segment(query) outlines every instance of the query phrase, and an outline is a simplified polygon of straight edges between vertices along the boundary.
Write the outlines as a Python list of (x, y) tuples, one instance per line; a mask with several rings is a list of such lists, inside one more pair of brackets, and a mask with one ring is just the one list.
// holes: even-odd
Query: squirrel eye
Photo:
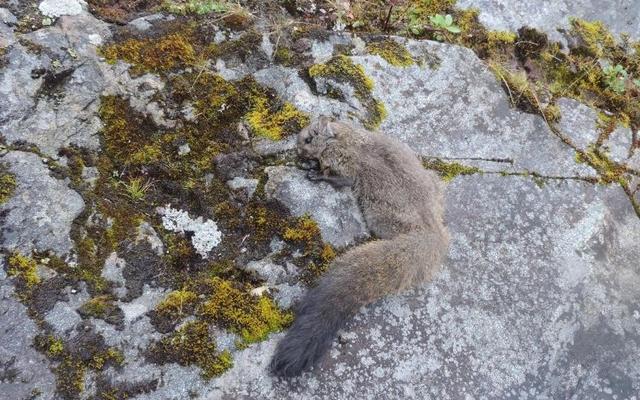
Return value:
[(304, 144), (310, 144), (312, 140), (312, 137), (310, 136), (306, 138), (305, 138), (304, 142), (306, 143)]

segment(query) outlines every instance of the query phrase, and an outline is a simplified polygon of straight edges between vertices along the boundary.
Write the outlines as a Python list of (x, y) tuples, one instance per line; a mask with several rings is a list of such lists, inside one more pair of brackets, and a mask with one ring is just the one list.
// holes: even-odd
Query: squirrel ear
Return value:
[(320, 131), (323, 131), (327, 133), (329, 137), (334, 137), (335, 135), (331, 127), (331, 122), (333, 122), (333, 118), (326, 116), (320, 116), (318, 119), (318, 126)]

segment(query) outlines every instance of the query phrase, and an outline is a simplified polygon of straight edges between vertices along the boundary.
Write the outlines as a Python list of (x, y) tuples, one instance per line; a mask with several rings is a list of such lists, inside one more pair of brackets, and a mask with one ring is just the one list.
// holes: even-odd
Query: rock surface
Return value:
[(590, 0), (564, 0), (560, 1), (548, 0), (537, 0), (530, 2), (515, 2), (507, 0), (458, 0), (457, 5), (464, 8), (478, 8), (480, 12), (480, 21), (491, 29), (516, 31), (523, 26), (530, 26), (544, 31), (555, 39), (562, 39), (562, 35), (556, 29), (568, 27), (568, 17), (576, 17), (588, 20), (599, 20), (603, 22), (615, 33), (627, 33), (636, 38), (640, 38), (640, 10), (634, 0), (613, 0), (605, 2)]
[(0, 336), (2, 343), (0, 350), (0, 393), (7, 399), (21, 399), (28, 398), (33, 394), (33, 390), (37, 388), (40, 392), (43, 399), (55, 399), (55, 377), (49, 369), (49, 364), (46, 358), (31, 347), (33, 339), (38, 332), (36, 324), (28, 317), (26, 307), (17, 300), (15, 292), (11, 283), (7, 278), (3, 268), (0, 268)]
[(15, 174), (17, 183), (15, 193), (11, 199), (0, 207), (4, 214), (2, 218), (2, 247), (8, 250), (17, 250), (25, 254), (35, 251), (53, 250), (60, 255), (67, 255), (74, 246), (70, 238), (71, 224), (84, 208), (84, 201), (78, 193), (69, 188), (67, 183), (50, 176), (49, 170), (40, 157), (31, 153), (13, 151), (0, 158), (0, 161), (7, 163), (11, 172)]
[[(257, 196), (275, 200), (295, 216), (310, 215), (318, 224), (324, 241), (342, 249), (366, 238), (367, 230), (351, 191), (306, 179), (306, 172), (292, 165), (294, 138), (273, 142), (251, 138), (252, 150), (219, 154), (211, 163), (208, 187), (199, 192), (196, 210), (182, 209), (184, 188), (173, 182), (152, 182), (153, 168), (144, 171), (152, 185), (166, 185), (166, 197), (141, 199), (160, 208), (175, 199), (176, 236), (169, 236), (158, 214), (136, 215), (131, 242), (114, 244), (97, 274), (84, 280), (110, 287), (109, 303), (123, 318), (118, 325), (77, 312), (97, 291), (85, 282), (66, 285), (57, 271), (45, 270), (61, 288), (57, 297), (32, 292), (42, 320), (36, 324), (20, 300), (18, 278), (8, 278), (6, 264), (0, 270), (0, 392), (10, 400), (27, 398), (38, 390), (45, 399), (57, 398), (54, 371), (58, 363), (33, 349), (34, 336), (45, 331), (77, 341), (86, 330), (123, 353), (124, 364), (88, 372), (82, 399), (101, 392), (103, 384), (137, 399), (319, 399), (606, 398), (633, 399), (640, 391), (640, 264), (640, 220), (629, 199), (634, 195), (640, 202), (640, 178), (631, 179), (626, 193), (620, 185), (593, 185), (598, 172), (576, 160), (576, 151), (585, 151), (598, 140), (597, 111), (572, 99), (559, 99), (562, 139), (552, 132), (541, 117), (516, 110), (487, 66), (469, 49), (443, 43), (397, 39), (419, 63), (406, 67), (393, 66), (379, 56), (366, 54), (364, 40), (349, 34), (324, 33), (300, 47), (303, 56), (320, 64), (345, 48), (353, 49), (351, 60), (373, 80), (372, 95), (389, 111), (379, 130), (409, 144), (417, 153), (479, 168), (471, 176), (455, 176), (446, 189), (447, 221), (453, 240), (442, 272), (434, 282), (409, 293), (386, 298), (364, 309), (343, 330), (327, 358), (315, 370), (290, 383), (275, 380), (265, 370), (281, 333), (244, 348), (235, 344), (239, 336), (213, 324), (209, 327), (219, 349), (233, 352), (233, 367), (220, 376), (205, 381), (198, 366), (150, 362), (149, 345), (169, 335), (158, 328), (153, 312), (171, 290), (166, 274), (167, 262), (191, 278), (213, 265), (225, 274), (252, 274), (254, 296), (271, 290), (275, 302), (287, 308), (304, 293), (303, 267), (294, 265), (306, 250), (300, 245), (287, 260), (284, 240), (269, 236), (255, 259), (251, 248), (237, 270), (214, 264), (234, 235), (224, 213), (207, 202), (229, 187), (235, 192), (231, 201), (241, 212), (250, 212)], [(73, 260), (80, 247), (71, 240), (72, 227), (88, 234), (103, 216), (94, 209), (86, 222), (79, 216), (96, 198), (48, 169), (54, 158), (61, 167), (73, 165), (59, 150), (77, 145), (96, 157), (100, 148), (100, 96), (122, 95), (134, 110), (147, 117), (161, 133), (180, 130), (179, 109), (163, 96), (168, 86), (160, 73), (131, 76), (125, 63), (106, 64), (95, 50), (112, 38), (112, 27), (80, 9), (79, 14), (59, 17), (53, 26), (22, 34), (0, 22), (0, 48), (8, 48), (6, 65), (0, 64), (0, 129), (7, 144), (0, 159), (17, 181), (14, 193), (0, 208), (3, 252), (50, 251)], [(236, 60), (211, 62), (206, 67), (234, 79), (249, 75), (274, 90), (274, 96), (313, 116), (326, 114), (363, 123), (363, 111), (345, 83), (345, 97), (323, 95), (315, 80), (296, 68), (277, 65), (270, 60), (277, 46), (262, 34), (258, 50)], [(524, 24), (540, 27), (554, 36), (569, 15), (602, 17), (615, 31), (640, 36), (638, 8), (626, 8), (632, 2), (614, 1), (605, 9), (589, 1), (514, 4), (501, 1), (461, 0), (459, 6), (480, 6), (482, 19), (490, 28), (516, 29)], [(630, 129), (617, 128), (603, 143), (612, 160), (640, 171), (640, 156)], [(156, 15), (138, 18), (128, 26), (141, 34), (172, 18)], [(44, 1), (39, 6), (56, 4), (50, 15), (74, 14), (78, 1)], [(183, 158), (203, 150), (175, 140), (175, 154)], [(78, 179), (97, 183), (99, 168), (84, 166)], [(175, 248), (177, 239), (187, 239), (178, 259), (162, 259)], [(211, 35), (218, 44), (234, 34), (217, 28)], [(250, 142), (245, 124), (228, 128)], [(107, 200), (136, 204), (134, 199), (118, 193)], [(234, 244), (243, 249), (250, 235), (243, 233)], [(127, 172), (107, 170), (113, 182)], [(2, 19), (16, 25), (9, 13), (1, 12)], [(209, 187), (216, 173), (223, 183)], [(214, 245), (216, 255), (203, 261)], [(256, 224), (267, 218), (256, 212)], [(179, 324), (194, 320), (191, 314)]]
[(308, 214), (318, 223), (324, 239), (335, 246), (341, 247), (352, 243), (356, 240), (367, 236), (366, 225), (360, 213), (349, 189), (345, 189), (338, 191), (332, 189), (330, 184), (323, 182), (314, 183), (307, 179), (303, 171), (290, 167), (268, 167), (265, 171), (269, 177), (264, 189), (267, 196), (275, 199), (286, 205), (294, 215), (300, 216)]

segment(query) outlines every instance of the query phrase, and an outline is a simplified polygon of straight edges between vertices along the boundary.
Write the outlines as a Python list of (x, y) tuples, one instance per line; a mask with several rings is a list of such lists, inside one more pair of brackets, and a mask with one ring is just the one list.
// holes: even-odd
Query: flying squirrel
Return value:
[(438, 271), (448, 248), (449, 234), (443, 222), (443, 198), (441, 181), (435, 173), (424, 168), (419, 158), (408, 146), (381, 133), (368, 131), (346, 122), (340, 122), (324, 116), (316, 119), (299, 133), (297, 140), (297, 152), (301, 158), (318, 162), (320, 172), (310, 171), (308, 177), (313, 180), (324, 180), (336, 187), (351, 186), (368, 228), (375, 239), (350, 249), (335, 259), (314, 288), (310, 289), (296, 307), (296, 319), (276, 348), (270, 367), (272, 374), (285, 377), (297, 376), (317, 363), (330, 347), (338, 331), (361, 307), (388, 295), (396, 294), (431, 280)]

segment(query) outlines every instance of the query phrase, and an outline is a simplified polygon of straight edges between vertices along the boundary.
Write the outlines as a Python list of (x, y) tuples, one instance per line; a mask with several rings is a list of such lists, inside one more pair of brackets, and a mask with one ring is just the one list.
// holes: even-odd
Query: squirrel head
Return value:
[(311, 123), (298, 134), (297, 141), (297, 151), (300, 158), (318, 160), (322, 153), (330, 142), (335, 140), (336, 135), (331, 125), (334, 123), (333, 119), (327, 116), (320, 116), (312, 121)]

